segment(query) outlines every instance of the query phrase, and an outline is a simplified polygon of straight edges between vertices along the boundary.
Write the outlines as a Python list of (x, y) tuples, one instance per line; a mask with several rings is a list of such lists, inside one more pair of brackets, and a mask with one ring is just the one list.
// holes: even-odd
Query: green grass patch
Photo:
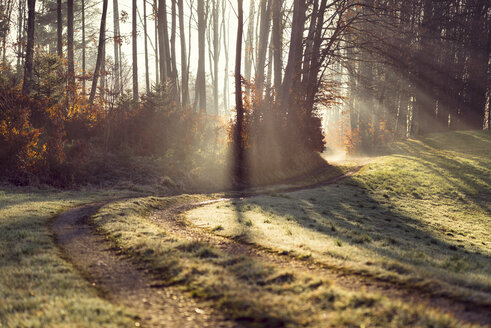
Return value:
[[(290, 271), (251, 257), (231, 255), (223, 252), (211, 245), (200, 241), (181, 240), (178, 236), (163, 230), (146, 219), (154, 207), (168, 207), (183, 203), (203, 200), (198, 196), (179, 196), (168, 198), (143, 198), (136, 201), (122, 201), (104, 206), (91, 220), (100, 232), (107, 234), (114, 243), (127, 253), (148, 263), (164, 285), (169, 284), (181, 286), (195, 297), (209, 301), (229, 316), (248, 326), (259, 327), (283, 326), (290, 327), (302, 326), (321, 327), (385, 326), (398, 327), (416, 326), (421, 327), (444, 327), (458, 325), (449, 317), (421, 307), (411, 307), (396, 301), (375, 295), (362, 292), (349, 292), (332, 286), (327, 279), (300, 270)], [(265, 224), (263, 220), (254, 220), (252, 225), (245, 224), (246, 220), (239, 220), (236, 216), (232, 219), (237, 228), (245, 234)], [(251, 203), (245, 213), (258, 210), (258, 206)], [(223, 229), (213, 229), (217, 234), (227, 227), (218, 224), (213, 226)], [(226, 205), (217, 209), (215, 204), (209, 204), (216, 210), (226, 210)], [(301, 254), (305, 260), (310, 260), (309, 254)], [(290, 222), (292, 227), (298, 222)]]
[[(402, 283), (466, 300), (470, 298), (477, 302), (491, 303), (491, 191), (491, 132), (464, 132), (431, 135), (426, 138), (392, 144), (386, 151), (386, 155), (374, 158), (359, 173), (336, 184), (309, 190), (249, 198), (200, 207), (188, 212), (187, 219), (198, 225), (219, 225), (223, 228), (215, 233), (232, 238), (246, 234), (248, 242), (280, 252), (285, 250), (297, 254), (309, 254), (316, 261), (353, 272), (367, 272), (380, 279)], [(238, 221), (251, 222), (248, 227)]]
[(92, 202), (109, 198), (121, 197), (121, 192), (116, 193), (95, 191), (77, 192), (62, 192), (54, 190), (42, 190), (24, 188), (0, 187), (0, 327), (111, 327), (134, 326), (136, 319), (135, 315), (100, 298), (94, 288), (61, 257), (61, 253), (54, 243), (49, 227), (50, 218), (64, 210), (83, 203)]

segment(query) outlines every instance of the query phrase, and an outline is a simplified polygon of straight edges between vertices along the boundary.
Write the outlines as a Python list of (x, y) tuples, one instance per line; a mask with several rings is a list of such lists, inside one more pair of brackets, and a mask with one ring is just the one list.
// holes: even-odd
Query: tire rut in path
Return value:
[(208, 304), (200, 303), (186, 295), (176, 287), (162, 287), (154, 288), (155, 277), (142, 266), (132, 261), (130, 257), (126, 257), (119, 254), (104, 237), (93, 232), (87, 221), (98, 209), (108, 203), (98, 203), (83, 206), (72, 209), (56, 217), (52, 223), (52, 229), (54, 233), (56, 242), (62, 251), (64, 257), (74, 265), (95, 287), (103, 297), (116, 304), (120, 304), (138, 316), (136, 320), (144, 327), (240, 327), (237, 323), (226, 319), (223, 315), (213, 310)]

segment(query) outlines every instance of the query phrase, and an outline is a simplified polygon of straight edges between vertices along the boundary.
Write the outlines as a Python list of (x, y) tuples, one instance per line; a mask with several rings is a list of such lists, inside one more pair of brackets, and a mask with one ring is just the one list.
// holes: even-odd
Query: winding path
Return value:
[[(178, 288), (173, 286), (164, 286), (146, 269), (145, 265), (123, 254), (117, 249), (103, 236), (96, 233), (88, 223), (88, 218), (108, 202), (85, 205), (68, 211), (58, 216), (53, 220), (52, 227), (56, 241), (66, 259), (72, 263), (95, 287), (103, 297), (115, 303), (124, 305), (127, 309), (138, 315), (137, 320), (142, 326), (153, 327), (239, 327), (239, 324), (226, 318), (220, 313), (213, 310), (211, 304), (198, 302), (185, 294)], [(220, 236), (186, 222), (181, 213), (192, 208), (212, 202), (212, 201), (169, 208), (153, 214), (149, 219), (165, 230), (183, 239), (205, 242), (227, 253), (250, 256), (262, 261), (286, 268), (307, 270), (328, 278), (340, 287), (351, 290), (363, 290), (379, 293), (387, 297), (401, 300), (406, 303), (423, 304), (438, 311), (450, 314), (465, 323), (473, 323), (491, 327), (491, 306), (484, 307), (462, 302), (448, 300), (443, 296), (430, 295), (422, 291), (377, 280), (371, 277), (347, 272), (310, 261), (304, 261), (288, 256), (281, 256), (267, 249)], [(347, 173), (311, 187), (335, 183), (357, 172), (361, 167)], [(287, 187), (278, 191), (285, 192), (308, 188), (309, 187)], [(240, 194), (244, 197), (257, 195), (257, 193)]]
[(170, 286), (162, 287), (152, 274), (147, 271), (144, 265), (138, 264), (130, 258), (123, 255), (108, 242), (104, 236), (96, 234), (87, 223), (87, 219), (106, 203), (98, 203), (82, 206), (68, 211), (55, 218), (52, 227), (57, 242), (65, 258), (73, 264), (99, 292), (101, 296), (117, 304), (121, 304), (137, 315), (136, 324), (146, 327), (238, 327), (239, 325), (213, 310), (209, 304), (198, 302), (186, 295), (176, 287)]

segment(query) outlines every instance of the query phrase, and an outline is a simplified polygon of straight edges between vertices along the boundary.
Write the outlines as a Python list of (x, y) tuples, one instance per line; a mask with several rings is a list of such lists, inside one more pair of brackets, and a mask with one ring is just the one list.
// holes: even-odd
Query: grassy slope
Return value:
[(491, 134), (486, 132), (460, 132), (434, 135), (421, 140), (410, 140), (392, 145), (387, 156), (379, 157), (353, 177), (335, 185), (293, 193), (259, 197), (218, 203), (195, 209), (188, 214), (188, 219), (201, 226), (206, 225), (220, 234), (233, 237), (240, 235), (249, 241), (268, 248), (311, 256), (318, 261), (355, 271), (369, 272), (381, 279), (403, 282), (459, 297), (473, 297), (476, 301), (491, 302), (491, 234), (490, 204), (491, 194)]
[[(352, 178), (340, 184), (292, 193), (277, 194), (209, 205), (191, 212), (188, 217), (198, 224), (206, 224), (217, 233), (244, 238), (266, 247), (299, 255), (308, 255), (313, 259), (353, 270), (366, 270), (382, 278), (421, 284), (436, 280), (463, 289), (473, 295), (479, 290), (489, 291), (490, 254), (490, 203), (489, 151), (491, 137), (487, 133), (462, 133), (434, 136), (421, 141), (412, 140), (392, 146), (392, 155), (379, 158)], [(181, 196), (170, 198), (148, 198), (118, 202), (104, 207), (94, 219), (94, 223), (124, 249), (148, 261), (161, 276), (163, 282), (181, 284), (198, 296), (208, 299), (252, 325), (262, 326), (281, 322), (291, 325), (308, 324), (312, 326), (348, 326), (364, 324), (368, 326), (460, 326), (454, 320), (420, 307), (411, 307), (374, 295), (347, 292), (331, 286), (327, 280), (301, 271), (288, 272), (268, 264), (241, 257), (232, 257), (204, 244), (180, 240), (156, 227), (144, 218), (155, 208), (203, 200), (209, 196)], [(109, 192), (44, 192), (2, 187), (0, 194), (0, 326), (13, 327), (133, 326), (135, 320), (130, 313), (99, 298), (86, 281), (63, 260), (50, 235), (49, 218), (68, 207), (115, 196)]]
[[(378, 158), (353, 177), (335, 185), (289, 193), (276, 194), (210, 204), (190, 211), (187, 215), (189, 220), (218, 234), (239, 238), (282, 253), (292, 254), (352, 271), (369, 273), (380, 279), (401, 282), (456, 297), (472, 297), (479, 302), (489, 302), (490, 270), (489, 204), (485, 201), (490, 198), (489, 156), (483, 151), (489, 149), (491, 134), (462, 132), (434, 136), (421, 140), (413, 140), (393, 145), (389, 155)], [(123, 249), (149, 262), (164, 282), (183, 285), (195, 295), (212, 301), (218, 307), (254, 326), (265, 326), (275, 324), (321, 326), (347, 326), (364, 324), (368, 326), (463, 326), (451, 319), (420, 307), (412, 307), (375, 295), (348, 292), (331, 285), (327, 280), (299, 270), (289, 271), (247, 257), (236, 257), (220, 252), (211, 245), (183, 240), (159, 228), (145, 219), (153, 209), (203, 200), (207, 196), (182, 196), (171, 198), (146, 198), (115, 203), (105, 207), (92, 219), (96, 226)]]
[[(135, 319), (123, 309), (99, 298), (93, 288), (65, 261), (60, 256), (60, 252), (53, 241), (49, 227), (49, 219), (64, 209), (83, 203), (114, 197), (112, 192), (65, 192), (30, 190), (23, 188), (0, 187), (0, 327), (111, 327), (134, 326)], [(117, 196), (122, 196), (119, 191)]]
[(289, 271), (271, 264), (252, 258), (227, 254), (204, 242), (184, 240), (156, 226), (146, 219), (154, 209), (168, 207), (186, 203), (204, 201), (205, 196), (182, 196), (166, 198), (150, 197), (116, 202), (103, 207), (92, 219), (99, 231), (106, 234), (124, 251), (147, 262), (161, 279), (161, 283), (179, 285), (191, 292), (193, 296), (209, 301), (212, 305), (248, 326), (257, 327), (285, 326), (290, 327), (304, 326), (317, 327), (356, 327), (360, 326), (375, 327), (405, 327), (409, 326), (426, 327), (442, 327), (465, 326), (451, 318), (420, 306), (411, 307), (396, 301), (362, 291), (358, 292), (350, 292), (331, 285), (329, 280), (301, 270)]

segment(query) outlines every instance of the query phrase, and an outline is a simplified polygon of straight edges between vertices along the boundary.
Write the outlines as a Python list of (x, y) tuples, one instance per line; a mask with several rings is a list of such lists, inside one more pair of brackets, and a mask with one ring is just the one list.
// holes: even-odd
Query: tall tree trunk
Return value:
[(243, 141), (242, 141), (244, 126), (243, 128), (244, 120), (244, 111), (242, 99), (242, 89), (241, 85), (242, 80), (241, 71), (241, 61), (243, 26), (243, 5), (242, 0), (238, 0), (238, 23), (237, 32), (236, 49), (235, 72), (235, 91), (236, 113), (236, 127), (234, 139), (235, 147), (235, 161), (234, 170), (236, 182), (240, 188), (245, 184), (245, 158)]
[(115, 81), (115, 94), (117, 98), (121, 94), (121, 90), (120, 67), (120, 49), (121, 37), (120, 32), (119, 15), (119, 11), (118, 0), (113, 0), (113, 20), (114, 38), (113, 42), (114, 50), (114, 69), (113, 73)]
[(105, 45), (105, 40), (106, 18), (107, 14), (108, 0), (103, 0), (103, 9), (99, 33), (99, 38), (97, 56), (96, 64), (93, 76), (91, 90), (89, 98), (89, 104), (91, 108), (92, 106), (96, 92), (97, 88), (97, 84), (99, 76), (99, 72), (102, 65), (104, 49)]
[(137, 43), (137, 0), (133, 0), (132, 3), (132, 64), (133, 70), (132, 68), (133, 84), (133, 101), (135, 102), (139, 101), (138, 90), (138, 66)]
[[(176, 1), (178, 0), (171, 0), (171, 26), (170, 47), (170, 54), (171, 60), (172, 74), (173, 82), (177, 84), (176, 82), (177, 80), (177, 72), (176, 51), (176, 30), (177, 22), (176, 17), (177, 19), (176, 10)], [(178, 95), (177, 98), (179, 98)]]
[(59, 57), (63, 57), (63, 47), (62, 49), (63, 42), (62, 37), (63, 39), (63, 32), (62, 11), (62, 0), (57, 0), (57, 53)]
[(204, 1), (198, 0), (197, 10), (198, 20), (198, 66), (196, 80), (195, 100), (195, 104), (197, 103), (199, 112), (206, 112), (206, 91), (205, 68), (205, 43), (206, 21), (204, 6)]
[(105, 101), (106, 97), (106, 88), (107, 84), (106, 81), (107, 77), (106, 68), (106, 43), (105, 43), (103, 48), (102, 57), (102, 61), (100, 71), (100, 94), (101, 98)]
[(305, 0), (294, 0), (294, 8), (290, 41), (290, 45), (286, 69), (285, 70), (280, 98), (283, 104), (293, 104), (294, 90), (298, 85), (301, 70), (302, 54), (302, 43), (305, 19)]
[(28, 9), (27, 38), (27, 43), (26, 47), (24, 76), (23, 89), (23, 93), (27, 95), (30, 93), (32, 85), (33, 56), (34, 54), (34, 43), (35, 21), (35, 6), (36, 0), (27, 0)]
[(270, 36), (270, 40), (268, 48), (268, 64), (266, 80), (266, 86), (267, 90), (266, 97), (269, 102), (272, 98), (271, 92), (272, 80), (272, 75), (273, 57), (272, 36)]
[(150, 90), (149, 67), (148, 54), (148, 50), (147, 37), (148, 39), (147, 32), (147, 15), (146, 4), (146, 0), (144, 0), (143, 2), (143, 6), (144, 34), (144, 41), (145, 61), (145, 72), (146, 90), (147, 94)]
[(245, 43), (244, 56), (244, 77), (247, 82), (245, 88), (248, 95), (250, 92), (249, 83), (251, 80), (251, 75), (254, 52), (253, 39), (254, 41), (254, 29), (255, 7), (255, 0), (250, 0), (249, 15), (248, 13), (249, 18), (248, 29)]
[[(6, 55), (7, 51), (7, 38), (9, 34), (10, 30), (10, 27), (7, 27), (7, 29), (8, 30), (4, 31), (4, 34), (2, 42), (2, 62), (5, 66), (7, 59)], [(13, 8), (13, 0), (7, 0), (7, 2), (6, 6), (4, 5), (5, 10), (4, 14), (6, 17), (6, 19), (9, 23), (11, 20), (11, 16)]]
[(182, 94), (181, 98), (182, 107), (185, 108), (189, 103), (189, 89), (187, 71), (187, 58), (186, 45), (184, 25), (184, 0), (178, 0), (179, 30), (180, 37), (181, 59), (181, 86)]
[(213, 30), (213, 74), (214, 78), (213, 83), (213, 99), (214, 103), (213, 108), (213, 114), (218, 115), (218, 69), (220, 49), (219, 30), (218, 20), (219, 12), (219, 0), (212, 0), (213, 6), (212, 20)]
[(81, 0), (82, 2), (82, 54), (82, 77), (83, 75), (82, 84), (82, 91), (85, 96), (86, 94), (86, 50), (85, 21), (85, 0)]
[(169, 43), (168, 28), (167, 21), (166, 0), (159, 0), (158, 17), (159, 41), (160, 63), (160, 75), (161, 83), (164, 84), (172, 75), (172, 69), (170, 56)]
[(19, 1), (18, 6), (18, 25), (17, 48), (17, 63), (16, 67), (17, 71), (16, 74), (19, 79), (20, 79), (22, 73), (21, 68), (21, 61), (23, 50), (23, 43), (24, 45), (23, 39), (25, 31), (24, 21), (25, 9), (25, 2), (23, 1)]
[(74, 15), (73, 0), (67, 0), (67, 44), (68, 66), (68, 94), (71, 96), (68, 98), (73, 98), (75, 91), (75, 79), (74, 56)]
[(158, 86), (159, 82), (159, 72), (160, 74), (159, 67), (159, 47), (158, 26), (158, 5), (157, 0), (154, 0), (153, 7), (154, 18), (155, 26), (154, 25), (155, 33), (155, 37), (154, 35), (155, 41), (155, 50), (154, 48), (155, 54), (155, 70), (156, 78), (155, 82)]
[(264, 81), (265, 77), (265, 70), (266, 54), (268, 45), (270, 26), (271, 4), (271, 0), (261, 0), (261, 11), (259, 40), (258, 49), (258, 53), (256, 67), (256, 92), (258, 97), (262, 99)]
[(222, 7), (222, 23), (223, 39), (223, 43), (225, 59), (224, 79), (223, 92), (223, 96), (224, 114), (229, 110), (229, 96), (228, 92), (229, 92), (228, 86), (229, 82), (229, 74), (228, 69), (229, 65), (228, 48), (228, 38), (229, 34), (227, 33), (229, 20), (227, 18), (227, 25), (225, 25), (226, 5), (225, 0), (223, 0)]

